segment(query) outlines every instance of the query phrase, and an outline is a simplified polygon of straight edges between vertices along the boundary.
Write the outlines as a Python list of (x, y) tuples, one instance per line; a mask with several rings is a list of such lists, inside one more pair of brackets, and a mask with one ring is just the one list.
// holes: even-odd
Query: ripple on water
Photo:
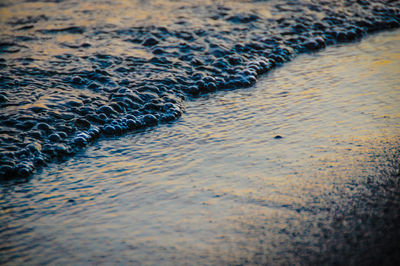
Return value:
[[(368, 247), (368, 235), (381, 236), (370, 227), (373, 222), (363, 221), (364, 230), (352, 232), (357, 224), (353, 210), (375, 212), (362, 204), (371, 191), (365, 180), (372, 177), (379, 181), (377, 167), (388, 164), (382, 150), (395, 149), (398, 142), (400, 120), (399, 59), (400, 35), (397, 31), (375, 35), (359, 43), (328, 48), (321, 53), (304, 55), (270, 73), (252, 88), (206, 95), (188, 103), (185, 116), (176, 122), (122, 137), (101, 140), (85, 152), (59, 165), (53, 165), (26, 183), (2, 185), (0, 226), (0, 237), (9, 241), (1, 243), (2, 252), (1, 261), (11, 263), (95, 263), (126, 262), (181, 264), (197, 262), (206, 264), (229, 263), (293, 263), (318, 260), (331, 263), (347, 260), (358, 262), (356, 257)], [(355, 235), (367, 233), (359, 239)], [(349, 242), (341, 241), (346, 236)]]
[[(49, 3), (22, 0), (3, 2), (0, 7), (0, 53), (3, 57), (0, 62), (0, 109), (0, 179), (12, 179), (18, 177), (26, 178), (43, 165), (68, 157), (82, 150), (101, 136), (106, 137), (115, 136), (175, 120), (183, 114), (183, 99), (221, 90), (228, 90), (252, 86), (260, 75), (304, 52), (318, 51), (332, 44), (357, 40), (368, 33), (399, 27), (400, 10), (397, 1), (376, 2), (362, 1), (239, 1), (235, 0), (219, 1), (173, 1), (169, 0), (147, 1), (96, 1), (95, 5), (90, 1), (53, 1)], [(307, 94), (308, 99), (312, 101), (313, 94)]]

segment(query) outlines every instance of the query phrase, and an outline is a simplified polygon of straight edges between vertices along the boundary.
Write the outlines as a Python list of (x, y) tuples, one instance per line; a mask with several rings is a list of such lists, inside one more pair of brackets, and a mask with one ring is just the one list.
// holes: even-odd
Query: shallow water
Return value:
[(187, 103), (185, 114), (178, 121), (114, 139), (104, 139), (66, 162), (47, 168), (25, 183), (2, 184), (0, 224), (1, 250), (1, 262), (11, 264), (36, 264), (139, 263), (144, 264), (295, 263), (304, 261), (313, 256), (338, 256), (323, 248), (325, 234), (337, 235), (331, 223), (338, 213), (346, 213), (359, 192), (366, 190), (365, 181), (369, 175), (377, 176), (376, 163), (380, 150), (396, 145), (400, 130), (400, 31), (394, 31), (371, 36), (361, 42), (328, 48), (317, 54), (306, 54), (262, 77), (255, 87), (206, 95)]
[(400, 27), (400, 1), (379, 1), (271, 0), (267, 1), (231, 0), (156, 0), (152, 1), (140, 0), (58, 1), (4, 0), (0, 5), (0, 179), (27, 178), (38, 169), (61, 158), (70, 157), (92, 143), (100, 137), (120, 135), (124, 133), (175, 120), (182, 115), (185, 98), (219, 90), (248, 87), (254, 84), (260, 75), (306, 51), (316, 51), (330, 45), (356, 40), (373, 32)]

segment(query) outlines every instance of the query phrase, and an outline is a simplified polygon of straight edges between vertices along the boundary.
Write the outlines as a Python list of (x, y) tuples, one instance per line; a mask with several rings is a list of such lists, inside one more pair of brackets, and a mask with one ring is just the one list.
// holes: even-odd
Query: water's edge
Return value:
[(400, 125), (399, 92), (400, 34), (396, 31), (370, 36), (361, 42), (330, 47), (320, 53), (303, 55), (285, 66), (270, 72), (253, 87), (240, 90), (215, 92), (188, 102), (185, 116), (177, 121), (140, 132), (101, 140), (64, 163), (52, 165), (27, 182), (1, 184), (0, 238), (8, 240), (0, 243), (0, 262), (7, 264), (88, 264), (119, 264), (184, 265), (196, 263), (205, 265), (272, 264), (365, 264), (377, 262), (393, 264), (398, 260), (396, 252), (399, 233), (398, 195), (399, 139)]
[[(252, 86), (260, 75), (302, 53), (319, 50), (329, 45), (357, 40), (368, 33), (400, 27), (400, 13), (397, 1), (390, 4), (368, 2), (350, 3), (340, 1), (333, 3), (314, 3), (299, 1), (295, 3), (272, 2), (257, 4), (258, 11), (239, 5), (245, 11), (238, 13), (223, 5), (208, 8), (219, 13), (211, 19), (221, 21), (224, 30), (214, 32), (214, 24), (206, 24), (201, 31), (196, 26), (184, 32), (175, 26), (157, 27), (137, 27), (128, 31), (116, 30), (105, 33), (97, 28), (70, 27), (58, 29), (36, 30), (36, 34), (46, 36), (53, 34), (74, 34), (78, 36), (88, 34), (112, 36), (137, 36), (127, 41), (139, 44), (153, 54), (148, 59), (139, 55), (135, 57), (114, 56), (107, 54), (98, 54), (95, 48), (90, 56), (82, 56), (78, 61), (78, 66), (61, 72), (47, 67), (30, 68), (30, 60), (11, 57), (1, 61), (2, 81), (1, 107), (4, 111), (0, 120), (3, 134), (0, 164), (0, 178), (5, 179), (20, 177), (28, 177), (39, 167), (72, 155), (79, 151), (100, 137), (113, 136), (177, 119), (183, 112), (183, 102), (185, 98), (220, 90)], [(13, 55), (26, 52), (20, 42), (26, 42), (27, 38), (16, 39), (6, 31), (26, 21), (12, 20), (2, 36), (2, 53)], [(53, 98), (47, 99), (31, 100), (32, 96), (25, 86), (38, 86), (38, 92), (44, 88), (44, 94), (53, 85), (60, 87)], [(128, 60), (111, 75), (107, 66), (116, 60)], [(171, 47), (170, 37), (179, 39), (178, 52), (167, 52)], [(71, 60), (71, 54), (45, 56), (45, 62), (55, 57), (64, 60)], [(129, 60), (136, 66), (130, 74), (133, 78), (120, 74), (128, 72)], [(66, 91), (82, 89), (77, 96)], [(209, 9), (204, 13), (199, 12), (199, 17), (209, 16)], [(90, 49), (90, 45), (81, 45), (80, 49)], [(86, 62), (79, 65), (81, 60), (90, 60), (89, 67)], [(53, 104), (65, 97), (60, 106)], [(244, 40), (241, 31), (248, 35)], [(268, 13), (261, 13), (263, 6)], [(193, 5), (193, 11), (200, 6)]]

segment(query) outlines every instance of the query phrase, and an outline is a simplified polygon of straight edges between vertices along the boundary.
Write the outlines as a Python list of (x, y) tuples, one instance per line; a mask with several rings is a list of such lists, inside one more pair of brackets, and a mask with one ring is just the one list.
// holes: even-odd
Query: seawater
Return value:
[(400, 27), (400, 5), (397, 1), (299, 0), (271, 0), (267, 1), (231, 0), (160, 0), (148, 1), (138, 0), (60, 1), (2, 0), (0, 7), (0, 180), (26, 178), (48, 164), (74, 155), (100, 138), (117, 136), (178, 119), (183, 113), (186, 98), (217, 91), (249, 87), (255, 84), (259, 76), (307, 51), (318, 51), (330, 45), (358, 40), (371, 33)]
[[(177, 121), (120, 137), (101, 139), (92, 146), (65, 162), (48, 167), (27, 181), (1, 184), (0, 247), (2, 264), (116, 264), (215, 264), (292, 263), (311, 262), (313, 258), (324, 257), (329, 261), (341, 261), (341, 249), (357, 254), (343, 238), (343, 233), (335, 227), (336, 222), (352, 224), (351, 210), (366, 199), (361, 197), (368, 194), (367, 177), (379, 177), (379, 165), (386, 160), (381, 151), (398, 147), (400, 124), (400, 31), (392, 31), (371, 36), (360, 42), (330, 47), (321, 52), (305, 54), (263, 76), (255, 86), (245, 89), (219, 92), (195, 98), (187, 103), (184, 115)], [(374, 228), (359, 228), (359, 234), (374, 234)], [(361, 247), (365, 238), (360, 237)]]

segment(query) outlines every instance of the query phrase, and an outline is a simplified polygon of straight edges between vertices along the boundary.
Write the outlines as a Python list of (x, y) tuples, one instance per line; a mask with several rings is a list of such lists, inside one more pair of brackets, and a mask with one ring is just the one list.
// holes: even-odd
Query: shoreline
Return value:
[[(397, 31), (384, 33), (368, 38), (363, 42), (329, 48), (321, 53), (299, 56), (297, 60), (273, 71), (254, 87), (237, 91), (219, 92), (188, 103), (186, 113), (179, 121), (146, 131), (100, 141), (82, 153), (61, 164), (53, 164), (40, 174), (26, 182), (5, 183), (2, 187), (3, 214), (0, 218), (3, 238), (8, 239), (1, 248), (8, 251), (0, 256), (8, 264), (29, 261), (33, 264), (74, 262), (84, 264), (89, 261), (98, 263), (133, 262), (148, 264), (182, 264), (195, 261), (199, 264), (282, 263), (331, 263), (369, 259), (361, 251), (371, 243), (367, 240), (391, 231), (377, 230), (391, 221), (366, 222), (361, 218), (384, 213), (382, 197), (368, 197), (372, 195), (389, 195), (383, 190), (373, 193), (366, 177), (384, 180), (377, 173), (386, 166), (391, 150), (398, 151), (398, 75), (399, 35)], [(375, 182), (377, 188), (384, 188), (383, 183)], [(279, 134), (284, 138), (274, 139), (275, 134)], [(370, 259), (374, 252), (368, 252)]]
[[(2, 147), (0, 161), (0, 179), (27, 178), (38, 168), (73, 155), (101, 137), (116, 136), (132, 131), (175, 120), (183, 114), (185, 98), (224, 89), (234, 89), (252, 86), (260, 75), (302, 53), (318, 51), (331, 44), (355, 41), (368, 34), (382, 30), (400, 27), (400, 11), (398, 3), (387, 4), (368, 2), (353, 3), (344, 1), (327, 4), (304, 1), (285, 3), (272, 1), (267, 3), (236, 4), (243, 9), (238, 11), (223, 5), (209, 6), (197, 16), (205, 19), (204, 29), (184, 26), (192, 20), (183, 20), (182, 24), (171, 24), (164, 27), (143, 26), (106, 31), (95, 27), (68, 27), (52, 29), (33, 29), (39, 43), (41, 38), (53, 40), (53, 35), (70, 35), (74, 39), (89, 38), (93, 43), (70, 48), (80, 50), (86, 56), (76, 56), (65, 53), (45, 56), (43, 61), (45, 65), (53, 59), (62, 60), (54, 69), (47, 67), (31, 67), (32, 61), (16, 57), (30, 51), (30, 45), (37, 45), (35, 40), (26, 40), (21, 36), (1, 35), (3, 54), (13, 56), (1, 61), (1, 108), (3, 112), (0, 118), (2, 135)], [(95, 47), (97, 36), (120, 39), (139, 47), (148, 54), (143, 56), (132, 51), (132, 56), (119, 56), (98, 53)], [(13, 31), (14, 26), (27, 23), (10, 19), (6, 30)], [(178, 3), (182, 8), (195, 13), (201, 5), (188, 6)], [(43, 19), (39, 19), (31, 23), (41, 23)], [(215, 13), (211, 18), (206, 12)], [(30, 95), (30, 87), (35, 91)], [(211, 22), (218, 23), (216, 28)]]

